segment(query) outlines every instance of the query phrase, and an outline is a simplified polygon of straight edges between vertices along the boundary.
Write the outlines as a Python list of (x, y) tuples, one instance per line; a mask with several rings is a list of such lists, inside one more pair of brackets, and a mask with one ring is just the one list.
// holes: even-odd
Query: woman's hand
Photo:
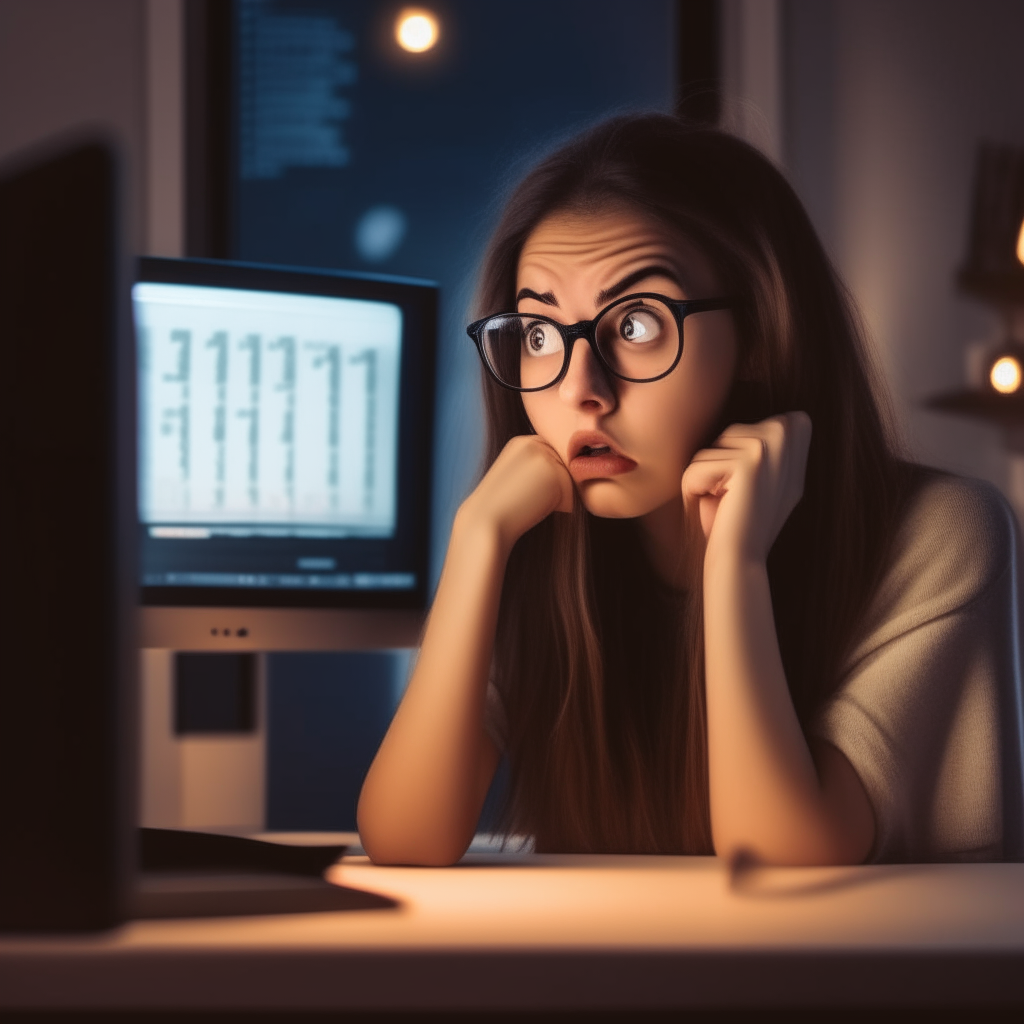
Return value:
[(787, 519), (802, 496), (807, 458), (811, 436), (811, 420), (805, 412), (790, 412), (753, 424), (735, 424), (728, 427), (715, 442), (715, 447), (699, 450), (683, 474), (682, 493), (687, 510), (697, 507), (709, 557), (728, 551), (752, 561), (763, 562)]
[(459, 519), (484, 524), (495, 529), (504, 549), (508, 551), (522, 535), (554, 511), (571, 512), (573, 505), (574, 482), (556, 451), (536, 434), (512, 437), (459, 511)]

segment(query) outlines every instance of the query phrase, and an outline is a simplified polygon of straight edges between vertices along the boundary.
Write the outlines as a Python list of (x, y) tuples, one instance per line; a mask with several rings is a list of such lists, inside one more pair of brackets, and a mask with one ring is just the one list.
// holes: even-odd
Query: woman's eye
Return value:
[(660, 321), (653, 313), (642, 310), (632, 310), (620, 321), (619, 330), (620, 334), (623, 339), (632, 343), (649, 343), (657, 338), (661, 329)]
[(561, 349), (561, 337), (557, 331), (552, 325), (544, 323), (534, 323), (526, 325), (524, 333), (524, 346), (528, 354), (537, 356), (552, 354)]

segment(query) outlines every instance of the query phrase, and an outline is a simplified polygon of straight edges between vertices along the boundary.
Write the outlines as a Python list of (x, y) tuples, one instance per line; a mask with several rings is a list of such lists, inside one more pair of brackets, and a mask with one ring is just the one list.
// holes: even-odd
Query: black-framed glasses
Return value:
[(570, 363), (573, 346), (578, 339), (586, 338), (603, 369), (623, 381), (642, 383), (656, 381), (671, 373), (678, 363), (683, 350), (683, 322), (686, 316), (698, 312), (733, 308), (735, 301), (727, 297), (692, 300), (675, 300), (656, 293), (638, 293), (621, 298), (602, 309), (594, 319), (566, 326), (544, 315), (516, 313), (499, 314), (476, 321), (467, 328), (488, 371), (500, 386), (520, 392), (538, 391), (553, 386), (563, 378)]

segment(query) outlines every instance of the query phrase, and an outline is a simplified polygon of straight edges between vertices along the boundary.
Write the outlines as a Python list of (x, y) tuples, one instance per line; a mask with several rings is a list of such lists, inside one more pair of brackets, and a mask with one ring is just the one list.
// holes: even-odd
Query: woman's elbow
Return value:
[(361, 845), (373, 864), (386, 866), (448, 867), (457, 863), (468, 849), (468, 844), (463, 845), (433, 841), (413, 840), (407, 837), (386, 836), (367, 832), (360, 828)]
[(402, 820), (396, 821), (376, 808), (365, 806), (361, 799), (357, 812), (357, 822), (362, 848), (373, 863), (377, 865), (439, 867), (450, 866), (458, 862), (467, 850), (472, 837), (450, 834), (437, 827), (419, 827), (405, 815), (400, 816)]

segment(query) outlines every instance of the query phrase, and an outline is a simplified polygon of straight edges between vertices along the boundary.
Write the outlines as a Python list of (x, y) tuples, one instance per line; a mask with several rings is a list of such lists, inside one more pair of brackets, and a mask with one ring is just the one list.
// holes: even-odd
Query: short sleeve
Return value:
[(980, 482), (938, 475), (927, 480), (916, 494), (894, 540), (890, 564), (869, 609), (861, 639), (849, 659), (836, 695), (826, 704), (811, 731), (841, 749), (861, 779), (875, 812), (876, 836), (872, 861), (996, 860), (1020, 857), (1021, 805), (1020, 738), (1021, 734), (1017, 528), (1013, 514), (997, 490)]

